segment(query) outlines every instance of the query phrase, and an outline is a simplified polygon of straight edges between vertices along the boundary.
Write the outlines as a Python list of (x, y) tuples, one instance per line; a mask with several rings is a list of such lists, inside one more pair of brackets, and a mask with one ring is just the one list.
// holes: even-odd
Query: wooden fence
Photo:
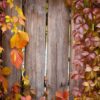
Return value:
[[(23, 10), (27, 19), (26, 22), (25, 30), (29, 33), (30, 41), (28, 45), (25, 49), (25, 64), (26, 72), (28, 75), (30, 80), (31, 88), (32, 88), (36, 89), (37, 93), (37, 100), (43, 95), (44, 89), (44, 76), (45, 74), (48, 80), (47, 81), (49, 93), (49, 100), (52, 98), (57, 90), (67, 88), (68, 86), (69, 79), (69, 75), (68, 70), (69, 70), (68, 65), (69, 56), (68, 58), (69, 38), (69, 22), (70, 16), (69, 18), (70, 13), (69, 12), (66, 8), (64, 0), (14, 0), (15, 4), (20, 6)], [(10, 55), (9, 39), (12, 35), (9, 31), (6, 35), (2, 36), (3, 43), (2, 44), (5, 50), (3, 54), (4, 65), (7, 66), (11, 67), (12, 71), (13, 70), (12, 74), (9, 78), (9, 86), (11, 87), (14, 82), (19, 81), (20, 81), (21, 75), (21, 71), (15, 69), (10, 62), (10, 58), (9, 53)], [(47, 64), (45, 64), (45, 48), (46, 42), (47, 44)], [(12, 11), (10, 11), (9, 8), (7, 12), (10, 14), (15, 14), (12, 9)], [(45, 65), (46, 65), (47, 69), (46, 71)], [(47, 12), (47, 7), (48, 7), (48, 11)], [(47, 37), (47, 42), (44, 40), (46, 40)], [(48, 29), (48, 33), (47, 31)]]

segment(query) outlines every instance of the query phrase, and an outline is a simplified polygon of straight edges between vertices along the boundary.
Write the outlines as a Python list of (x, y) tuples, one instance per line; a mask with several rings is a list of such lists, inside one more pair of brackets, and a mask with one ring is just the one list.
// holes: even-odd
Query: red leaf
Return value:
[(66, 89), (63, 93), (63, 96), (65, 100), (68, 99), (69, 93)]
[(18, 70), (21, 66), (23, 61), (23, 55), (22, 51), (16, 50), (18, 49), (13, 49), (11, 52), (10, 57), (11, 55), (10, 59), (11, 57), (11, 61), (14, 66), (15, 64), (15, 66)]
[(68, 91), (66, 90), (62, 91), (57, 91), (56, 94), (56, 100), (67, 100), (69, 95)]
[(56, 98), (64, 99), (63, 98), (63, 96), (62, 91), (57, 91), (56, 94)]

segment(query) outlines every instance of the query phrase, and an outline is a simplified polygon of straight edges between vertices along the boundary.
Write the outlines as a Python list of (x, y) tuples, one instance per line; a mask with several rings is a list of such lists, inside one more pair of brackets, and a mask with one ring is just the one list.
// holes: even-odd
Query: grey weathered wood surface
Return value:
[(49, 94), (49, 100), (51, 100), (51, 99), (54, 95), (57, 90), (62, 89), (67, 87), (68, 81), (68, 69), (67, 65), (68, 61), (68, 29), (69, 15), (67, 10), (66, 9), (64, 2), (64, 0), (49, 0), (48, 21), (48, 70), (47, 74), (48, 80), (48, 84), (50, 85)]
[[(74, 82), (71, 77), (72, 71), (74, 71), (75, 70), (73, 64), (74, 57), (73, 44), (73, 38), (72, 33), (74, 29), (74, 24), (72, 18), (71, 20), (71, 29), (70, 30), (71, 34), (70, 32), (71, 36), (71, 42), (70, 40), (71, 44), (71, 57), (70, 62), (71, 60), (70, 70), (70, 74), (69, 72), (70, 76), (69, 88), (70, 92), (70, 100), (73, 100), (72, 91), (73, 91), (74, 83)], [(71, 13), (72, 15), (72, 12)]]
[(37, 99), (35, 100), (39, 100), (39, 97), (43, 95), (44, 89), (44, 77), (45, 61), (45, 29), (46, 19), (46, 15), (45, 8), (46, 0), (26, 0), (25, 4), (24, 5), (24, 9), (27, 20), (26, 23), (26, 31), (29, 33), (30, 41), (26, 49), (25, 56), (25, 64), (26, 72), (29, 76), (30, 81), (31, 85), (31, 89), (32, 88), (36, 89), (37, 93)]
[[(2, 45), (4, 49), (3, 56), (2, 57), (3, 61), (3, 65), (6, 66), (10, 67), (12, 71), (11, 76), (10, 74), (8, 81), (9, 79), (9, 89), (11, 89), (12, 85), (16, 82), (20, 82), (21, 75), (21, 71), (16, 69), (11, 63), (10, 58), (10, 52), (11, 50), (10, 45), (10, 41), (9, 41), (12, 35), (13, 34), (9, 31), (8, 31), (3, 35), (2, 36)], [(15, 9), (10, 10), (12, 9), (7, 9), (7, 14), (10, 15), (16, 15), (15, 11), (13, 10)], [(21, 7), (22, 6), (21, 3), (22, 5), (22, 0), (14, 0), (14, 3), (19, 6)]]
[[(69, 17), (69, 13), (66, 9), (64, 2), (64, 0), (47, 0), (49, 1), (48, 18), (48, 58), (47, 73), (48, 83), (50, 87), (49, 88), (49, 94), (48, 99), (51, 100), (51, 99), (55, 94), (56, 91), (60, 89), (64, 89), (67, 88), (68, 80), (68, 31)], [(25, 63), (26, 73), (29, 77), (30, 82), (31, 86), (32, 89), (36, 89), (37, 95), (37, 96), (36, 100), (40, 100), (38, 99), (43, 95), (44, 89), (44, 80), (45, 60), (45, 38), (46, 18), (46, 13), (45, 8), (46, 4), (46, 0), (23, 0), (23, 8), (27, 21), (26, 19), (26, 23), (25, 30), (29, 33), (30, 41), (28, 45), (25, 50)], [(12, 73), (10, 77), (9, 78), (9, 88), (11, 88), (12, 84), (15, 82), (20, 80), (21, 72), (16, 70), (16, 69), (10, 62), (10, 52), (11, 50), (9, 44), (9, 39), (10, 39), (12, 35), (11, 32), (7, 32), (7, 34), (3, 35), (3, 46), (5, 50), (3, 54), (4, 66), (8, 66), (11, 67), (12, 71)], [(16, 4), (22, 6), (22, 0), (14, 0)], [(8, 10), (8, 13), (11, 14), (16, 14), (12, 11)]]

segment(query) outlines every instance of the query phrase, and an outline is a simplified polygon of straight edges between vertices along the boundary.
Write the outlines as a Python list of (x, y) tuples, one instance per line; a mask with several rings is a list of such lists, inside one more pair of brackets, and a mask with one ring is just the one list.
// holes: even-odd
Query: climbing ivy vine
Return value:
[(73, 16), (72, 14), (74, 25), (74, 29), (72, 33), (73, 37), (73, 42), (74, 56), (73, 65), (75, 69), (73, 72), (72, 77), (72, 78), (75, 82), (75, 86), (73, 90), (73, 93), (75, 100), (99, 100), (100, 96), (100, 9), (98, 6), (100, 3), (98, 0), (73, 0), (72, 8)]
[[(25, 22), (26, 18), (23, 13), (22, 9), (18, 6), (14, 4), (14, 0), (0, 0), (0, 28), (2, 32), (3, 33), (0, 33), (1, 34), (5, 35), (9, 31), (13, 34), (10, 40), (8, 41), (10, 41), (10, 45), (11, 49), (10, 58), (12, 63), (16, 68), (16, 69), (20, 70), (22, 69), (21, 66), (23, 62), (23, 51), (22, 51), (25, 47), (29, 41), (29, 37), (27, 32), (26, 32), (20, 28), (18, 27), (23, 27), (25, 26)], [(2, 66), (2, 61), (0, 58), (0, 99), (5, 100), (31, 100), (31, 96), (32, 92), (30, 89), (30, 85), (29, 83), (28, 76), (27, 76), (23, 74), (22, 77), (22, 81), (21, 79), (22, 83), (21, 81), (22, 84), (15, 82), (15, 83), (9, 91), (8, 90), (8, 81), (7, 79), (10, 74), (11, 74), (11, 70), (10, 67), (6, 66), (8, 67)], [(7, 8), (10, 8), (11, 11), (12, 9), (17, 13), (16, 17), (15, 15), (9, 15), (5, 13), (7, 12), (5, 12)], [(0, 46), (0, 53), (1, 55), (3, 51), (5, 50)], [(22, 71), (24, 74), (25, 70), (25, 69), (23, 69)]]

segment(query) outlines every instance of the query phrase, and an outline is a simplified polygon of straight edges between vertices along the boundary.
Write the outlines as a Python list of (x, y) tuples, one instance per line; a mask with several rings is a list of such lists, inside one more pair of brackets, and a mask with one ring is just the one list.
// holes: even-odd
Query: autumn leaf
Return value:
[(11, 69), (8, 67), (3, 67), (2, 70), (2, 75), (7, 76), (9, 76), (11, 73)]
[(87, 72), (91, 72), (92, 70), (92, 68), (88, 65), (87, 64), (85, 71)]
[(56, 94), (56, 100), (67, 100), (69, 95), (68, 91), (66, 90), (62, 91), (57, 91)]
[(0, 53), (2, 53), (4, 49), (1, 47), (0, 48)]
[(23, 55), (22, 51), (20, 51), (16, 49), (12, 49), (10, 56), (11, 61), (14, 66), (18, 69), (20, 69), (21, 66), (23, 61)]
[(25, 96), (27, 97), (23, 96), (22, 95), (21, 100), (32, 100), (32, 97), (29, 95)]
[(16, 94), (20, 93), (20, 87), (19, 83), (16, 82), (13, 86), (12, 88), (12, 92), (16, 93)]
[(12, 22), (10, 21), (12, 20), (10, 16), (6, 15), (5, 18), (6, 23)]
[(69, 95), (69, 92), (66, 90), (64, 90), (63, 95), (63, 97), (67, 100)]
[(9, 3), (10, 8), (13, 8), (14, 4), (13, 3), (14, 0), (7, 0), (8, 5)]
[(6, 23), (8, 24), (2, 24), (2, 25), (1, 29), (3, 33), (4, 32), (11, 29), (11, 23)]
[(25, 21), (20, 17), (19, 16), (19, 21), (20, 25), (24, 25), (23, 26), (25, 25)]
[(32, 97), (29, 95), (27, 95), (25, 100), (32, 100)]
[(63, 96), (62, 91), (57, 91), (56, 94), (56, 98), (64, 99), (63, 98)]
[(29, 85), (30, 81), (29, 82), (29, 78), (26, 74), (26, 76), (23, 76), (22, 80), (23, 80), (24, 85)]
[(66, 6), (70, 8), (71, 8), (72, 4), (72, 1), (70, 0), (65, 0)]
[(87, 82), (83, 82), (83, 86), (89, 87), (87, 86), (89, 86), (89, 83)]
[(18, 17), (14, 16), (13, 15), (12, 19), (14, 23), (17, 23), (18, 21)]
[(10, 42), (11, 48), (15, 48), (13, 47), (20, 48), (21, 49), (25, 47), (29, 41), (29, 38), (27, 33), (22, 31), (18, 31), (20, 32), (14, 34), (11, 38)]
[(17, 6), (16, 5), (16, 10), (18, 14), (18, 16), (25, 20), (26, 19), (23, 13), (22, 9)]
[(21, 95), (22, 94), (18, 93), (16, 95), (15, 93), (15, 97), (14, 100), (21, 100)]
[(6, 78), (4, 76), (0, 75), (0, 82), (2, 83), (4, 90), (4, 92), (7, 92), (8, 86), (8, 82)]
[(14, 16), (13, 15), (12, 20), (14, 24), (19, 24), (24, 26), (25, 25), (25, 21), (22, 17), (18, 17)]

